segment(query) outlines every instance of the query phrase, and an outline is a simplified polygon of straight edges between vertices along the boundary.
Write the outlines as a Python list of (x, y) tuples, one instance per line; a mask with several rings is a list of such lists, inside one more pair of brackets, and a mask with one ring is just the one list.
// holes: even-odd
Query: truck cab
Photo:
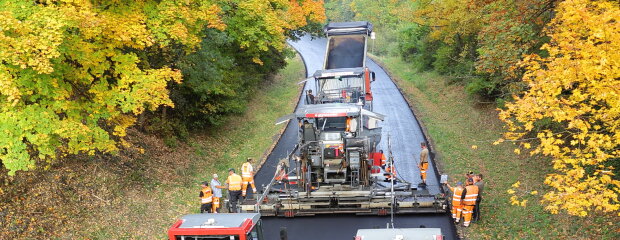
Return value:
[(372, 103), (373, 97), (371, 89), (371, 84), (375, 79), (375, 73), (370, 71), (368, 68), (363, 68), (351, 68), (324, 70), (317, 70), (313, 76), (315, 80), (315, 87), (317, 94), (313, 103), (314, 104), (337, 103), (354, 103), (352, 104), (362, 103), (365, 109), (372, 110)]
[(168, 234), (169, 240), (265, 240), (262, 229), (262, 225), (259, 213), (218, 213), (216, 214), (206, 213), (200, 214), (190, 214), (184, 216), (170, 227)]
[(443, 236), (440, 228), (396, 228), (394, 229), (359, 229), (354, 239), (355, 240), (443, 240)]

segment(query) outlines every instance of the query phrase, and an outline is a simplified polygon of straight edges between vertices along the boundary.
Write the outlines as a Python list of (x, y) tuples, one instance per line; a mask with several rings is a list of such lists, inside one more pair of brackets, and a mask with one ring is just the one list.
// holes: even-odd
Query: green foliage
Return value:
[[(205, 1), (189, 1), (179, 2), (171, 0), (155, 1), (97, 1), (77, 0), (70, 1), (3, 1), (0, 5), (0, 130), (4, 136), (0, 140), (0, 160), (11, 176), (17, 171), (32, 169), (37, 162), (51, 162), (60, 156), (79, 153), (116, 152), (127, 128), (134, 123), (136, 115), (148, 110), (154, 110), (161, 106), (172, 106), (166, 87), (169, 82), (181, 81), (181, 74), (170, 67), (170, 62), (154, 66), (147, 66), (137, 53), (149, 49), (164, 49), (173, 44), (189, 51), (197, 45), (201, 28), (223, 28), (219, 19), (217, 6)], [(184, 14), (172, 14), (183, 10)]]
[(373, 55), (379, 55), (398, 54), (398, 43), (400, 42), (399, 35), (401, 25), (405, 23), (401, 20), (412, 10), (415, 3), (407, 0), (380, 0), (376, 1), (362, 0), (325, 0), (326, 11), (330, 21), (340, 22), (341, 21), (369, 21), (373, 23), (376, 34), (376, 40), (369, 42), (369, 49)]
[[(164, 134), (186, 135), (187, 130), (178, 126), (178, 119), (192, 123), (217, 123), (222, 114), (241, 112), (254, 88), (271, 73), (284, 66), (286, 37), (297, 37), (302, 29), (316, 31), (325, 18), (322, 1), (314, 0), (293, 1), (157, 0), (129, 1), (107, 0), (63, 0), (29, 1), (8, 0), (0, 2), (0, 130), (4, 137), (0, 139), (0, 160), (12, 176), (16, 171), (33, 169), (39, 161), (50, 163), (55, 159), (71, 154), (87, 153), (91, 155), (99, 152), (116, 153), (120, 145), (128, 146), (124, 139), (127, 129), (135, 123), (138, 115), (142, 118), (160, 117), (151, 129), (161, 129)], [(170, 109), (177, 104), (181, 107), (176, 112)], [(200, 53), (187, 56), (200, 47)], [(187, 78), (187, 83), (181, 83), (182, 75)], [(149, 123), (148, 119), (140, 119), (141, 123)], [(188, 72), (180, 74), (179, 67)]]
[(175, 117), (180, 118), (192, 128), (207, 125), (217, 125), (221, 123), (225, 115), (243, 112), (246, 108), (248, 97), (252, 95), (259, 83), (265, 80), (267, 75), (286, 65), (284, 59), (286, 54), (273, 49), (262, 54), (261, 61), (262, 65), (253, 62), (251, 55), (239, 50), (239, 45), (224, 32), (209, 30), (207, 36), (202, 43), (200, 50), (183, 58), (179, 64), (184, 76), (184, 83), (173, 85), (171, 96), (176, 105), (175, 112)]
[(355, 0), (325, 0), (325, 6), (326, 14), (328, 17), (328, 22), (343, 22), (354, 21), (355, 17), (355, 12), (351, 8), (351, 3)]
[(403, 27), (400, 31), (400, 40), (398, 43), (399, 54), (405, 61), (413, 63), (417, 70), (422, 71), (428, 71), (433, 69), (433, 63), (437, 60), (435, 54), (442, 44), (441, 42), (434, 39), (429, 36), (431, 29), (425, 26), (412, 23)]

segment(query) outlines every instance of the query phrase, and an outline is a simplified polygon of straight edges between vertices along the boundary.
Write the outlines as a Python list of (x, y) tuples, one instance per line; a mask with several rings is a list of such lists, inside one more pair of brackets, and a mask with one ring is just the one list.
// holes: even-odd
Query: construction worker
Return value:
[(220, 202), (222, 195), (222, 190), (220, 190), (225, 188), (225, 187), (220, 185), (222, 184), (219, 182), (218, 175), (213, 173), (213, 177), (211, 181), (211, 187), (213, 192), (213, 196), (212, 213), (216, 213), (218, 212), (221, 205), (220, 206)]
[(202, 182), (201, 186), (202, 188), (199, 195), (201, 202), (200, 212), (202, 213), (207, 212), (208, 214), (211, 210), (212, 206), (213, 196), (211, 187), (209, 187), (209, 183), (205, 181), (206, 182)]
[(383, 151), (384, 150), (380, 150), (378, 155), (377, 157), (379, 158), (382, 169), (383, 168), (384, 170), (387, 162), (387, 159), (384, 154)]
[(307, 93), (306, 105), (307, 104), (314, 104), (315, 98), (312, 92), (312, 90), (308, 90)]
[(458, 181), (456, 187), (449, 186), (451, 184), (447, 184), (453, 194), (452, 199), (452, 216), (455, 222), (458, 223), (460, 221), (463, 209), (463, 201), (465, 197), (465, 190), (463, 186), (462, 182)]
[(246, 195), (246, 191), (248, 184), (251, 184), (253, 191), (253, 193), (256, 193), (257, 191), (253, 180), (254, 174), (253, 168), (251, 163), (253, 159), (251, 158), (247, 158), (247, 162), (242, 165), (242, 176), (243, 180), (242, 191), (242, 196), (245, 197)]
[(473, 171), (470, 171), (465, 174), (466, 179), (473, 178), (474, 178), (475, 175)]
[(346, 120), (346, 130), (344, 131), (354, 133), (357, 131), (357, 120), (355, 118), (351, 117), (347, 117)]
[(387, 163), (386, 168), (386, 172), (384, 173), (385, 179), (386, 177), (385, 181), (388, 182), (392, 180), (393, 177), (395, 181), (396, 179), (396, 170), (392, 163)]
[(478, 188), (478, 199), (477, 197), (476, 205), (474, 209), (473, 218), (474, 221), (479, 221), (480, 217), (480, 204), (483, 196), (483, 192), (485, 183), (483, 180), (483, 175), (481, 174), (476, 174), (474, 178), (474, 183)]
[(235, 172), (234, 168), (230, 168), (229, 171), (229, 175), (226, 181), (228, 192), (229, 190), (229, 201), (231, 205), (231, 211), (233, 212), (237, 212), (237, 206), (236, 208), (237, 203), (241, 196), (242, 180), (241, 176), (235, 174)]
[(472, 218), (473, 212), (478, 196), (478, 188), (474, 183), (473, 178), (468, 178), (467, 181), (465, 189), (465, 197), (463, 200), (463, 209), (462, 214), (463, 212), (464, 221), (463, 225), (464, 227), (468, 227), (470, 223)]
[(369, 158), (372, 159), (372, 168), (371, 173), (380, 173), (380, 168), (385, 170), (386, 158), (384, 154), (383, 155), (383, 150), (378, 151), (380, 152), (376, 152), (370, 153)]
[(280, 183), (288, 178), (287, 171), (288, 173), (288, 160), (286, 159), (281, 159), (278, 164), (276, 168), (275, 177), (274, 175), (275, 180), (279, 182)]
[(429, 152), (427, 146), (425, 142), (421, 142), (421, 144), (420, 144), (422, 149), (420, 153), (420, 159), (419, 166), (422, 182), (424, 184), (426, 184), (426, 180), (428, 165), (428, 160)]

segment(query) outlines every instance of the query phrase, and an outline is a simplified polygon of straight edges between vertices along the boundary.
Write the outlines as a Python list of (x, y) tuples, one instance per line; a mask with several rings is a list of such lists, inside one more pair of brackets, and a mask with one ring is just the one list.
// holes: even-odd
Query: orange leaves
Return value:
[(612, 64), (620, 62), (620, 5), (607, 1), (600, 1), (572, 0), (559, 3), (556, 18), (548, 25), (547, 33), (551, 38), (551, 42), (541, 47), (551, 55), (547, 58), (534, 55), (527, 55), (521, 63), (527, 71), (522, 80), (530, 86), (523, 96), (518, 97), (500, 113), (501, 119), (507, 123), (510, 131), (505, 134), (506, 139), (516, 140), (525, 134), (536, 135), (535, 139), (539, 144), (533, 147), (532, 153), (541, 154), (551, 158), (556, 172), (548, 175), (545, 183), (554, 189), (543, 196), (543, 201), (547, 204), (546, 209), (554, 213), (564, 210), (573, 215), (584, 216), (592, 209), (607, 212), (619, 212), (620, 181), (615, 177), (613, 165), (620, 157), (620, 112), (618, 103), (620, 99), (620, 69)]

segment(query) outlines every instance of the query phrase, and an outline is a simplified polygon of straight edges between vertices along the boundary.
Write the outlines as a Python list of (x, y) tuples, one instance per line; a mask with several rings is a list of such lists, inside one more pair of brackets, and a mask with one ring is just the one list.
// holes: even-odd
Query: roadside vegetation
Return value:
[[(583, 218), (564, 214), (552, 214), (544, 210), (544, 206), (540, 204), (540, 193), (548, 189), (543, 183), (546, 175), (552, 168), (545, 159), (514, 154), (514, 144), (493, 145), (494, 141), (501, 137), (504, 130), (503, 124), (498, 118), (495, 104), (484, 102), (466, 93), (464, 87), (447, 77), (431, 72), (418, 72), (410, 67), (411, 65), (397, 57), (376, 57), (391, 75), (408, 99), (417, 110), (418, 116), (427, 128), (438, 153), (437, 159), (443, 167), (443, 172), (450, 176), (451, 181), (464, 181), (464, 173), (471, 171), (484, 174), (486, 183), (485, 196), (482, 205), (482, 221), (473, 224), (468, 228), (458, 228), (459, 234), (467, 239), (591, 239), (597, 237), (608, 239), (620, 238), (620, 232), (617, 223), (620, 219), (611, 215), (606, 216), (597, 214)], [(522, 200), (527, 200), (523, 207), (512, 205), (510, 199), (512, 195), (507, 192), (517, 180), (520, 184), (517, 191)]]
[(620, 215), (620, 163), (619, 121), (618, 88), (620, 72), (615, 66), (620, 59), (619, 6), (617, 1), (556, 0), (542, 1), (527, 1), (496, 0), (480, 1), (461, 0), (453, 1), (441, 0), (395, 1), (341, 0), (327, 0), (326, 5), (328, 21), (371, 21), (375, 26), (377, 41), (370, 43), (370, 49), (397, 78), (429, 129), (446, 172), (458, 180), (467, 171), (482, 172), (489, 184), (483, 209), (487, 217), (463, 234), (472, 239), (511, 239), (557, 237), (588, 239), (601, 236), (612, 239), (620, 237), (620, 230), (617, 225)]
[(290, 110), (298, 89), (294, 83), (301, 66), (297, 59), (278, 78), (273, 76), (284, 68), (295, 52), (286, 47), (286, 39), (296, 39), (301, 32), (317, 33), (325, 20), (322, 0), (287, 1), (163, 0), (128, 1), (104, 0), (44, 1), (0, 0), (0, 239), (99, 238), (119, 239), (126, 238), (142, 239), (163, 238), (163, 229), (182, 213), (194, 210), (196, 184), (211, 174), (232, 166), (248, 156), (260, 158), (278, 132), (272, 121)]
[(173, 145), (166, 144), (164, 138), (142, 133), (134, 129), (129, 131), (128, 141), (137, 147), (126, 149), (119, 156), (105, 155), (93, 157), (80, 156), (57, 163), (48, 170), (36, 170), (27, 172), (15, 178), (10, 186), (4, 188), (2, 203), (0, 207), (0, 239), (44, 238), (49, 239), (164, 239), (168, 227), (184, 214), (199, 213), (198, 191), (200, 182), (210, 180), (213, 173), (219, 173), (222, 182), (227, 177), (226, 169), (233, 167), (238, 169), (247, 157), (263, 158), (285, 126), (274, 124), (275, 119), (294, 110), (301, 89), (297, 82), (305, 77), (305, 70), (300, 56), (287, 59), (287, 66), (256, 89), (257, 94), (253, 94), (247, 109), (243, 113), (230, 115), (223, 119), (221, 127), (194, 131), (188, 135), (187, 140)]

